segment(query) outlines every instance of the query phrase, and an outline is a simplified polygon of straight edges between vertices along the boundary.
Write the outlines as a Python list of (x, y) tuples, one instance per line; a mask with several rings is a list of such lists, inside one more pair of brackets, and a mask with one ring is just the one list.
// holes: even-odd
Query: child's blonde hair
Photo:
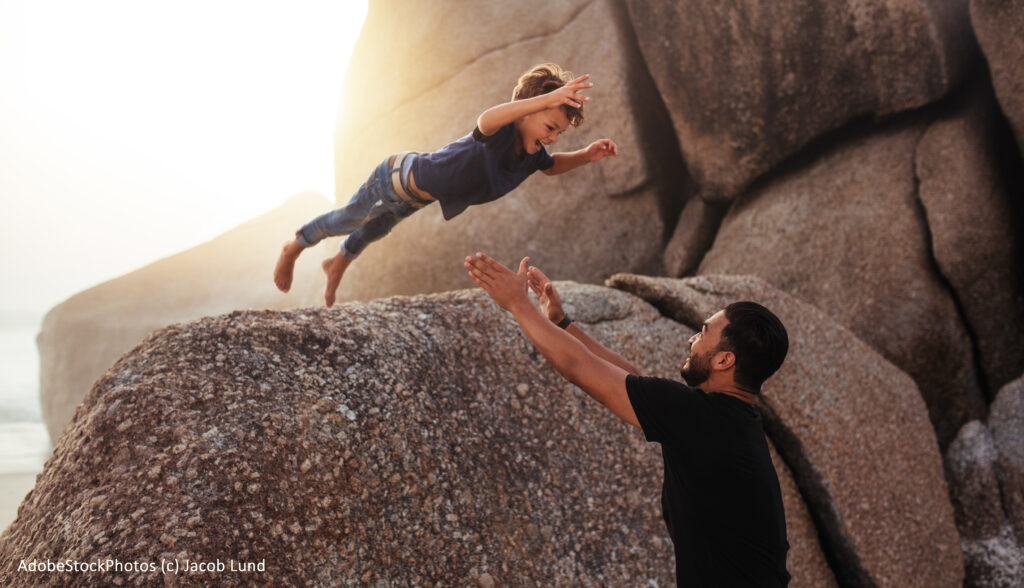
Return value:
[[(571, 72), (562, 70), (558, 65), (551, 63), (546, 63), (535, 66), (520, 76), (512, 96), (512, 101), (530, 98), (548, 93), (562, 87), (574, 78)], [(573, 128), (579, 126), (584, 120), (582, 105), (578, 107), (562, 104), (568, 119)]]

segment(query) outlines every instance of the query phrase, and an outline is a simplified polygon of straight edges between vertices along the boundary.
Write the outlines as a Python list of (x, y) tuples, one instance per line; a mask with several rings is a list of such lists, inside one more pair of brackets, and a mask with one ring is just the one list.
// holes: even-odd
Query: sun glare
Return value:
[[(291, 194), (315, 189), (333, 201), (333, 134), (345, 69), (366, 13), (366, 2), (332, 1), (260, 2), (2, 1), (0, 5), (0, 189), (4, 201), (3, 272), (38, 271), (39, 264), (12, 255), (21, 245), (37, 240), (76, 245), (77, 253), (105, 263), (104, 267), (76, 267), (61, 282), (63, 298), (79, 289), (199, 243), (282, 204)], [(6, 286), (0, 305), (17, 304)], [(46, 218), (45, 235), (39, 235), (39, 218)]]

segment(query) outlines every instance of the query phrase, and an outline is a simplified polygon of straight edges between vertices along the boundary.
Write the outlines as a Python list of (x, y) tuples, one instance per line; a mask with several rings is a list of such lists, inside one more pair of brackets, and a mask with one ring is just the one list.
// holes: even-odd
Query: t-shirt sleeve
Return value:
[(626, 376), (626, 389), (632, 407), (648, 442), (671, 443), (694, 433), (700, 427), (707, 408), (703, 392), (690, 388), (683, 384), (668, 379), (635, 376), (631, 374)]
[(500, 139), (504, 135), (510, 132), (514, 132), (514, 123), (509, 123), (496, 131), (491, 135), (485, 135), (480, 131), (479, 126), (474, 127), (472, 135), (474, 139), (479, 142), (489, 143)]
[(549, 154), (545, 148), (542, 148), (537, 155), (537, 170), (545, 170), (550, 169), (554, 165), (554, 161), (553, 156)]

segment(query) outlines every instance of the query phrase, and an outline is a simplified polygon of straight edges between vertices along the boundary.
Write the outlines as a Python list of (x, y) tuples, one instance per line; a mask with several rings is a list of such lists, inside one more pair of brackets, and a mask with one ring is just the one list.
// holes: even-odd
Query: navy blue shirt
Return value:
[(448, 220), (463, 212), (468, 206), (496, 200), (514, 189), (535, 171), (548, 169), (554, 165), (554, 160), (543, 147), (536, 153), (519, 155), (516, 151), (516, 131), (513, 123), (508, 123), (491, 136), (484, 136), (478, 129), (435, 152), (418, 154), (413, 160), (411, 169), (416, 186), (433, 196), (441, 205), (444, 218)]
[(710, 393), (671, 380), (628, 375), (625, 388), (647, 441), (661, 443), (664, 463), (662, 498), (663, 516), (675, 548), (677, 584), (681, 586), (786, 586), (790, 578), (786, 568), (788, 545), (780, 485), (770, 456), (759, 413), (751, 404), (724, 394)]

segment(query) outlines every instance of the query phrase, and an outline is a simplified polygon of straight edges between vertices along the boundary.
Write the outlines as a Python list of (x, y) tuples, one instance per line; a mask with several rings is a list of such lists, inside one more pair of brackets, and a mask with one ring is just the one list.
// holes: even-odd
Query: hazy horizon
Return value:
[(0, 193), (4, 201), (1, 309), (41, 313), (83, 290), (209, 240), (284, 203), (292, 195), (311, 189), (334, 201), (333, 136), (345, 69), (366, 12), (366, 2), (303, 1), (270, 7), (240, 2), (39, 2), (0, 0)]

